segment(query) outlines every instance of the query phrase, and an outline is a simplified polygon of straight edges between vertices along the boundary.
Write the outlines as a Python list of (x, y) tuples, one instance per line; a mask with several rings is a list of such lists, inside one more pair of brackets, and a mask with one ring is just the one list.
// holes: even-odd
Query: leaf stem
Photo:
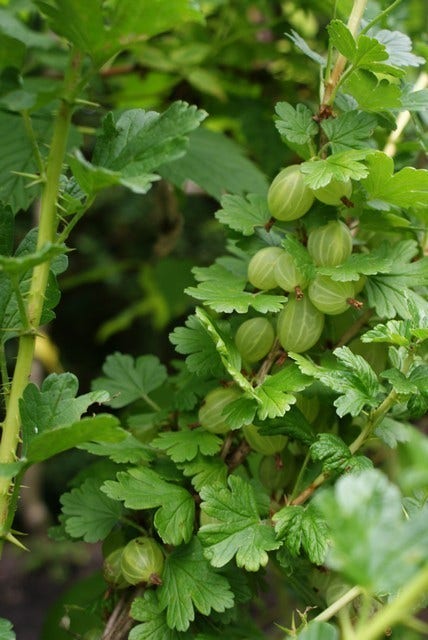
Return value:
[(380, 13), (373, 19), (360, 31), (360, 35), (366, 34), (375, 24), (381, 20), (398, 6), (403, 0), (396, 0), (390, 4), (387, 8)]
[(403, 588), (399, 595), (376, 614), (371, 619), (364, 627), (355, 634), (355, 640), (376, 640), (385, 634), (386, 630), (398, 623), (406, 620), (412, 610), (417, 604), (428, 589), (428, 565), (418, 572)]
[(39, 147), (32, 123), (32, 121), (27, 110), (21, 112), (24, 123), (25, 128), (32, 147), (33, 153), (41, 180), (45, 180), (46, 177), (45, 172), (45, 165), (42, 157), (40, 151)]
[[(348, 59), (340, 53), (336, 60), (336, 62), (326, 82), (326, 88), (323, 103), (326, 105), (330, 105), (333, 103), (338, 84), (343, 73)], [(354, 0), (353, 7), (348, 20), (347, 27), (354, 37), (355, 36), (363, 16), (368, 0)]]
[(354, 586), (334, 602), (330, 606), (317, 616), (315, 618), (316, 621), (327, 621), (337, 614), (340, 610), (346, 606), (362, 593), (362, 587)]

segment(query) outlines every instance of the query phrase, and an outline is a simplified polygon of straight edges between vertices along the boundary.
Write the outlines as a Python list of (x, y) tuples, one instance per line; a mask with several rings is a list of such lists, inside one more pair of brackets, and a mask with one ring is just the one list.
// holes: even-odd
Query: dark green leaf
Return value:
[(311, 504), (307, 507), (297, 506), (287, 506), (276, 513), (273, 517), (277, 536), (280, 540), (284, 540), (284, 543), (293, 555), (298, 555), (303, 549), (306, 553), (313, 564), (321, 565), (324, 561), (327, 549), (328, 533), (327, 527), (325, 521)]
[(321, 461), (323, 464), (323, 471), (335, 471), (337, 470), (344, 471), (347, 467), (352, 454), (347, 446), (340, 437), (333, 434), (323, 433), (318, 435), (317, 439), (310, 447), (310, 451), (312, 459)]
[(377, 124), (376, 116), (358, 111), (348, 111), (335, 118), (331, 118), (321, 121), (321, 127), (329, 139), (333, 154), (352, 149), (364, 148), (369, 146), (369, 140)]
[(313, 119), (313, 114), (304, 104), (297, 104), (295, 109), (291, 104), (285, 102), (280, 102), (276, 104), (275, 110), (280, 119), (275, 120), (275, 125), (281, 135), (292, 142), (303, 145), (309, 142), (318, 132), (318, 126)]
[(226, 578), (213, 570), (204, 556), (201, 545), (196, 537), (190, 543), (174, 550), (167, 559), (162, 580), (162, 585), (159, 589), (159, 602), (162, 607), (167, 609), (167, 623), (170, 628), (174, 628), (180, 631), (186, 631), (195, 616), (195, 609), (207, 617), (212, 611), (223, 612), (234, 605), (234, 597)]
[(178, 465), (184, 476), (191, 478), (191, 482), (196, 491), (200, 492), (203, 486), (221, 483), (225, 486), (228, 473), (227, 467), (223, 460), (219, 457), (204, 457), (199, 455), (199, 456), (190, 462), (182, 463)]
[(3, 618), (0, 618), (0, 640), (16, 640), (16, 636), (14, 630), (13, 632), (12, 624), (7, 620)]
[(129, 640), (192, 640), (193, 636), (192, 632), (182, 632), (168, 628), (166, 617), (166, 612), (159, 602), (158, 593), (150, 590), (146, 590), (143, 596), (135, 598), (131, 606), (131, 614), (132, 618), (143, 623), (132, 628), (129, 635)]
[(223, 374), (224, 368), (220, 356), (215, 347), (215, 344), (201, 322), (196, 316), (193, 315), (188, 317), (184, 327), (177, 327), (170, 335), (170, 340), (175, 346), (178, 353), (186, 355), (186, 364), (190, 371), (202, 376), (208, 376), (219, 377)]
[(124, 431), (124, 438), (119, 442), (109, 442), (87, 443), (79, 447), (94, 455), (105, 456), (117, 463), (131, 463), (136, 464), (141, 462), (150, 461), (154, 455), (152, 451), (144, 444), (130, 433)]
[(221, 485), (207, 486), (203, 487), (200, 494), (203, 501), (201, 507), (204, 512), (218, 522), (205, 525), (199, 530), (199, 536), (205, 548), (205, 554), (214, 567), (221, 567), (228, 563), (236, 554), (237, 567), (242, 567), (249, 571), (257, 571), (261, 566), (265, 566), (268, 561), (267, 551), (275, 549), (280, 545), (275, 540), (274, 530), (268, 523), (260, 520), (254, 491), (249, 483), (237, 476), (230, 476), (228, 480), (228, 488)]

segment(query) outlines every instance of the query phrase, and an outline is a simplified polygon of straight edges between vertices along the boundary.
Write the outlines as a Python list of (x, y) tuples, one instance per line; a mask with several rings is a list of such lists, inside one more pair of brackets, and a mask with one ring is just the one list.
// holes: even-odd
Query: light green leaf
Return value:
[(158, 591), (160, 605), (167, 610), (167, 623), (169, 627), (185, 632), (195, 617), (195, 610), (208, 617), (212, 610), (222, 613), (234, 605), (234, 597), (226, 578), (213, 570), (204, 556), (200, 542), (196, 537), (188, 544), (176, 549), (168, 556), (163, 574), (162, 584)]
[(247, 283), (241, 277), (237, 277), (224, 269), (224, 275), (215, 280), (210, 280), (199, 283), (196, 287), (189, 287), (184, 291), (194, 298), (202, 301), (213, 310), (218, 312), (231, 313), (235, 311), (238, 313), (247, 313), (250, 307), (261, 313), (266, 313), (270, 312), (275, 313), (281, 310), (283, 305), (286, 301), (285, 297), (281, 295), (277, 295), (261, 292), (253, 293), (243, 290)]
[(428, 170), (409, 167), (402, 169), (394, 174), (394, 164), (392, 158), (381, 152), (378, 151), (367, 158), (369, 174), (366, 178), (362, 180), (362, 184), (367, 191), (370, 199), (376, 201), (380, 200), (389, 204), (408, 209), (412, 207), (424, 207), (428, 206)]
[(329, 623), (316, 621), (312, 621), (305, 629), (298, 634), (297, 639), (300, 640), (339, 640), (339, 633), (338, 629)]
[(301, 391), (313, 381), (310, 378), (301, 373), (298, 367), (294, 365), (284, 367), (278, 372), (272, 375), (268, 375), (265, 379), (262, 384), (255, 388), (255, 395), (259, 402), (258, 416), (260, 420), (282, 416), (287, 412), (296, 401), (295, 392)]
[(16, 640), (16, 636), (11, 623), (7, 620), (3, 618), (0, 618), (0, 640)]
[(96, 379), (93, 383), (93, 389), (104, 389), (109, 392), (111, 399), (108, 404), (114, 408), (121, 408), (141, 398), (152, 405), (148, 394), (159, 387), (165, 382), (167, 375), (166, 368), (161, 364), (156, 356), (149, 355), (141, 356), (134, 360), (131, 355), (116, 353), (107, 357), (102, 369), (105, 376)]
[(388, 63), (398, 67), (406, 67), (410, 66), (415, 67), (425, 63), (425, 59), (412, 53), (412, 40), (405, 34), (398, 31), (391, 31), (387, 29), (383, 29), (374, 33), (374, 37), (381, 43), (383, 44), (388, 54)]
[(291, 29), (291, 33), (286, 34), (292, 41), (303, 53), (322, 67), (326, 66), (326, 60), (318, 53), (313, 51), (302, 37), (295, 31)]
[(275, 125), (281, 135), (292, 142), (303, 145), (309, 142), (318, 132), (318, 126), (313, 117), (314, 114), (303, 104), (297, 104), (295, 109), (291, 104), (286, 102), (279, 102), (274, 109), (279, 118), (275, 120)]
[(195, 505), (192, 496), (183, 488), (162, 479), (159, 474), (149, 468), (140, 467), (117, 473), (117, 481), (107, 481), (101, 488), (111, 499), (124, 501), (125, 507), (136, 510), (143, 509), (157, 509), (154, 519), (155, 526), (162, 540), (167, 544), (177, 545), (189, 541), (192, 535), (195, 509)]
[(350, 179), (359, 181), (367, 176), (369, 172), (363, 161), (375, 150), (369, 149), (353, 149), (331, 155), (325, 159), (305, 162), (300, 165), (302, 173), (305, 175), (305, 182), (311, 189), (317, 189), (328, 185), (332, 180), (343, 181)]
[(123, 506), (100, 491), (101, 481), (95, 478), (88, 478), (82, 485), (61, 496), (60, 500), (62, 507), (63, 520), (66, 532), (73, 538), (82, 539), (86, 542), (95, 542), (104, 540), (120, 519), (123, 512)]
[(327, 27), (329, 35), (330, 43), (333, 46), (344, 56), (349, 60), (352, 61), (356, 53), (357, 49), (355, 40), (351, 32), (341, 20), (332, 20)]
[(150, 442), (152, 447), (165, 451), (174, 462), (178, 463), (192, 460), (199, 454), (210, 456), (218, 452), (222, 445), (222, 439), (202, 428), (190, 429), (172, 432), (163, 432), (158, 435), (159, 436)]
[(79, 446), (79, 448), (89, 452), (91, 454), (110, 458), (114, 462), (119, 463), (131, 463), (135, 464), (149, 461), (154, 457), (154, 453), (144, 444), (130, 433), (124, 430), (124, 439), (118, 442), (107, 442), (87, 443)]
[(215, 568), (225, 566), (235, 556), (238, 567), (242, 567), (249, 571), (256, 571), (268, 562), (268, 551), (278, 548), (279, 543), (275, 541), (274, 530), (268, 523), (260, 520), (254, 491), (250, 484), (238, 476), (230, 476), (228, 480), (228, 488), (221, 485), (207, 486), (203, 487), (200, 493), (202, 500), (201, 509), (209, 516), (216, 519), (216, 523), (204, 525), (199, 532), (199, 536), (205, 549), (205, 554)]
[(321, 267), (317, 268), (317, 273), (328, 276), (336, 281), (357, 281), (361, 275), (374, 275), (378, 273), (387, 273), (391, 270), (392, 260), (388, 255), (388, 250), (383, 244), (377, 249), (375, 249), (369, 253), (365, 254), (360, 254), (354, 253), (342, 264), (332, 267)]
[(361, 337), (362, 342), (382, 342), (394, 344), (398, 346), (407, 346), (410, 344), (411, 336), (411, 325), (409, 320), (391, 320), (384, 324), (378, 324), (372, 329), (364, 333)]
[(323, 471), (344, 471), (347, 467), (350, 459), (352, 455), (348, 447), (340, 437), (334, 434), (322, 433), (318, 435), (317, 439), (310, 447), (311, 459), (323, 462)]
[(333, 155), (334, 154), (353, 149), (364, 148), (369, 146), (369, 141), (377, 124), (376, 117), (370, 114), (357, 111), (348, 111), (334, 118), (329, 118), (321, 122), (321, 127), (329, 139)]
[(40, 462), (69, 449), (77, 446), (85, 442), (113, 442), (120, 441), (124, 436), (123, 430), (119, 426), (119, 422), (117, 418), (108, 414), (98, 414), (98, 415), (81, 419), (80, 421), (69, 425), (55, 428), (36, 435), (32, 438), (26, 453), (26, 458), (30, 463)]
[(210, 195), (220, 201), (225, 192), (240, 195), (250, 192), (265, 196), (268, 188), (268, 182), (264, 175), (244, 154), (242, 149), (232, 140), (228, 138), (222, 133), (211, 131), (205, 128), (200, 128), (192, 133), (189, 138), (189, 146), (186, 155), (178, 161), (162, 166), (159, 172), (162, 176), (180, 188), (184, 187), (187, 180), (191, 180)]
[(360, 108), (365, 111), (381, 112), (393, 109), (400, 109), (401, 105), (401, 90), (399, 85), (390, 83), (386, 79), (381, 80), (373, 73), (362, 69), (354, 72), (349, 77), (343, 84), (341, 88), (344, 93), (349, 93), (357, 102)]
[(402, 497), (397, 487), (391, 483), (381, 471), (372, 469), (360, 473), (342, 476), (333, 487), (315, 496), (315, 504), (325, 517), (330, 530), (332, 545), (327, 556), (326, 565), (342, 574), (345, 579), (366, 589), (373, 594), (393, 594), (409, 581), (426, 562), (428, 547), (427, 512), (426, 508), (406, 519), (402, 507)]
[(248, 194), (245, 198), (238, 195), (226, 195), (221, 198), (221, 204), (222, 208), (215, 213), (216, 218), (222, 223), (246, 236), (254, 235), (256, 227), (266, 225), (270, 218), (270, 213), (267, 206), (266, 197), (255, 194)]

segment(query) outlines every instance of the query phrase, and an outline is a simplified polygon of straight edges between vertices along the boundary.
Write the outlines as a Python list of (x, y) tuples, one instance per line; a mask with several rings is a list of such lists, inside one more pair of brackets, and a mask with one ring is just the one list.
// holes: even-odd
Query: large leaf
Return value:
[(163, 167), (159, 172), (162, 176), (181, 188), (190, 180), (218, 200), (226, 193), (242, 195), (247, 192), (265, 195), (268, 188), (267, 180), (261, 171), (248, 159), (244, 155), (242, 150), (237, 144), (220, 133), (201, 128), (193, 132), (190, 137), (188, 152), (183, 159)]

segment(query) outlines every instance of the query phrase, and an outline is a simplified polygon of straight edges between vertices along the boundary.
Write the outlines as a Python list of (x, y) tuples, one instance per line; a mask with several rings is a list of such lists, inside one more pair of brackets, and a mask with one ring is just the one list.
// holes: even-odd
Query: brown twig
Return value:
[[(130, 616), (130, 608), (133, 600), (136, 594), (134, 591), (130, 593), (125, 593), (118, 601), (106, 624), (101, 640), (125, 640), (128, 638), (128, 634), (134, 623), (133, 619)], [(138, 591), (141, 595), (141, 590)]]
[(234, 452), (227, 462), (228, 468), (230, 473), (241, 464), (249, 454), (251, 452), (251, 448), (249, 444), (244, 439)]

